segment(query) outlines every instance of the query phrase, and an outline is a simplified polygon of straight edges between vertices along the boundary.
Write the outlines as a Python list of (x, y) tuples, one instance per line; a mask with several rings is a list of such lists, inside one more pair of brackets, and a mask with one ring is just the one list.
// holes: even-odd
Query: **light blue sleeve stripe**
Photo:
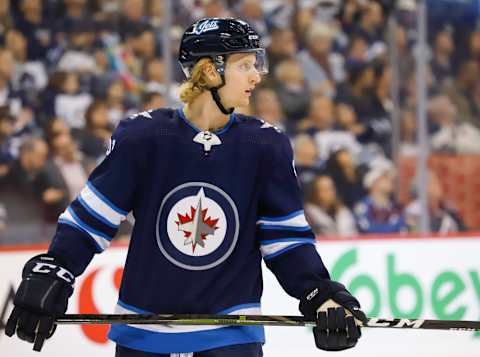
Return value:
[(301, 242), (301, 243), (290, 245), (287, 247), (283, 249), (271, 254), (264, 257), (263, 259), (266, 261), (285, 253), (302, 245), (309, 244), (314, 244), (310, 242)]
[(103, 252), (104, 249), (92, 238), (88, 232), (89, 231), (84, 230), (84, 229), (73, 222), (60, 218), (58, 221), (59, 223), (64, 224), (81, 231), (83, 233), (87, 235), (88, 237), (94, 244), (97, 249), (97, 252)]
[(112, 209), (118, 213), (124, 215), (124, 216), (128, 215), (128, 212), (125, 211), (115, 205), (102, 194), (95, 188), (91, 182), (87, 181), (87, 185), (90, 189), (90, 190), (94, 192), (97, 197), (99, 198)]
[(217, 314), (228, 314), (233, 311), (250, 308), (260, 308), (261, 304), (259, 303), (249, 303), (245, 304), (242, 304), (234, 306), (231, 307), (216, 313)]
[(260, 229), (265, 230), (280, 230), (299, 231), (307, 231), (311, 229), (310, 226), (298, 227), (289, 226), (275, 225), (264, 224), (260, 224), (259, 227)]
[(75, 223), (81, 227), (86, 231), (97, 235), (105, 239), (110, 242), (112, 239), (112, 237), (110, 237), (104, 233), (96, 230), (91, 227), (81, 220), (74, 212), (71, 208), (72, 207), (68, 207), (67, 209), (75, 221)]
[(81, 205), (93, 216), (97, 219), (99, 220), (106, 225), (112, 228), (116, 229), (120, 226), (118, 225), (116, 225), (108, 221), (108, 220), (97, 213), (88, 205), (88, 203), (83, 200), (80, 195), (77, 198)]
[(274, 222), (283, 221), (299, 216), (304, 214), (304, 210), (301, 210), (290, 213), (290, 214), (285, 216), (271, 217), (261, 217), (257, 220), (262, 220)]
[(270, 240), (266, 240), (260, 241), (260, 245), (268, 245), (277, 243), (288, 242), (293, 242), (310, 243), (314, 244), (316, 240), (310, 237), (290, 237), (288, 238), (282, 238)]

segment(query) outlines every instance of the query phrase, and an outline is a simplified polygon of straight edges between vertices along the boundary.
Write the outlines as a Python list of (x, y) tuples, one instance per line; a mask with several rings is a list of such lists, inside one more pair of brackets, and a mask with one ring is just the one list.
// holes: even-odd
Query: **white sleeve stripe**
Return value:
[(96, 212), (99, 216), (104, 218), (106, 221), (115, 226), (118, 226), (125, 217), (125, 215), (122, 215), (112, 208), (91, 190), (87, 184), (81, 192), (80, 196), (83, 201), (92, 211)]
[(97, 244), (102, 250), (105, 250), (110, 245), (110, 241), (103, 237), (91, 231), (86, 225), (79, 221), (70, 213), (68, 208), (60, 215), (59, 219), (64, 221), (69, 222), (80, 228), (80, 229), (88, 234)]
[(263, 258), (267, 258), (266, 257), (279, 252), (288, 247), (300, 244), (314, 244), (314, 240), (312, 239), (298, 239), (296, 240), (292, 239), (287, 241), (282, 242), (278, 242), (260, 246), (260, 250)]
[(262, 225), (263, 227), (268, 226), (276, 226), (297, 227), (304, 227), (309, 226), (304, 214), (303, 213), (294, 217), (281, 221), (277, 220), (273, 220), (261, 219), (256, 222), (257, 225)]

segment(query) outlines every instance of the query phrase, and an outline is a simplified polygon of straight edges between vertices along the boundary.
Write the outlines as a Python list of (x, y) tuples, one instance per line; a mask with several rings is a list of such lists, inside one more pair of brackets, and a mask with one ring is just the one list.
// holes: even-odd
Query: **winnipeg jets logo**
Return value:
[(208, 208), (203, 209), (202, 204), (202, 195), (205, 200), (203, 189), (201, 189), (198, 196), (199, 199), (196, 207), (190, 206), (190, 216), (188, 213), (184, 215), (178, 213), (178, 222), (177, 220), (178, 230), (183, 232), (185, 236), (184, 245), (191, 245), (192, 249), (192, 253), (195, 253), (195, 247), (198, 245), (205, 249), (205, 241), (208, 236), (212, 236), (218, 228), (216, 225), (219, 219), (212, 219), (211, 217), (207, 217)]
[(169, 238), (174, 247), (184, 254), (191, 256), (203, 256), (213, 252), (221, 245), (225, 236), (227, 221), (224, 213), (221, 207), (213, 200), (206, 196), (203, 188), (199, 188), (195, 196), (189, 196), (182, 199), (175, 204), (170, 211), (167, 220), (167, 229)]
[(161, 203), (157, 214), (156, 233), (157, 243), (163, 257), (178, 267), (189, 270), (204, 270), (212, 268), (224, 262), (232, 253), (238, 241), (239, 229), (239, 217), (236, 205), (232, 198), (225, 191), (219, 187), (207, 182), (187, 182), (176, 187), (166, 194)]
[(196, 25), (193, 31), (195, 34), (199, 35), (205, 32), (214, 30), (219, 29), (218, 22), (217, 20), (209, 20), (201, 22), (200, 23)]

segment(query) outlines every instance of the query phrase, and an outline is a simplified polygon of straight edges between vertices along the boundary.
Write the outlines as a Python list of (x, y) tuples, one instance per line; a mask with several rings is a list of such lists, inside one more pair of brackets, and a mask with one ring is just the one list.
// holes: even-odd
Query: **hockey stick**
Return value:
[[(149, 324), (172, 325), (255, 325), (278, 326), (316, 326), (315, 321), (308, 320), (301, 316), (257, 315), (222, 315), (200, 314), (151, 315), (149, 314), (104, 314), (69, 314), (60, 316), (56, 320), (56, 324)], [(437, 320), (385, 318), (369, 318), (367, 324), (363, 327), (380, 328), (403, 328), (424, 329), (447, 330), (474, 331), (480, 331), (480, 321), (444, 320)]]

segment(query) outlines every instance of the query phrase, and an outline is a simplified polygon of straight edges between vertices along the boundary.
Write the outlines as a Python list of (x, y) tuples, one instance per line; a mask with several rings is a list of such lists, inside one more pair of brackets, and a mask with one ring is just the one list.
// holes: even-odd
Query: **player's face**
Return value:
[(256, 61), (256, 55), (249, 53), (238, 54), (234, 54), (228, 57), (225, 72), (225, 79), (226, 85), (220, 89), (220, 93), (227, 107), (243, 107), (248, 105), (253, 90), (261, 80), (261, 77), (255, 65)]

